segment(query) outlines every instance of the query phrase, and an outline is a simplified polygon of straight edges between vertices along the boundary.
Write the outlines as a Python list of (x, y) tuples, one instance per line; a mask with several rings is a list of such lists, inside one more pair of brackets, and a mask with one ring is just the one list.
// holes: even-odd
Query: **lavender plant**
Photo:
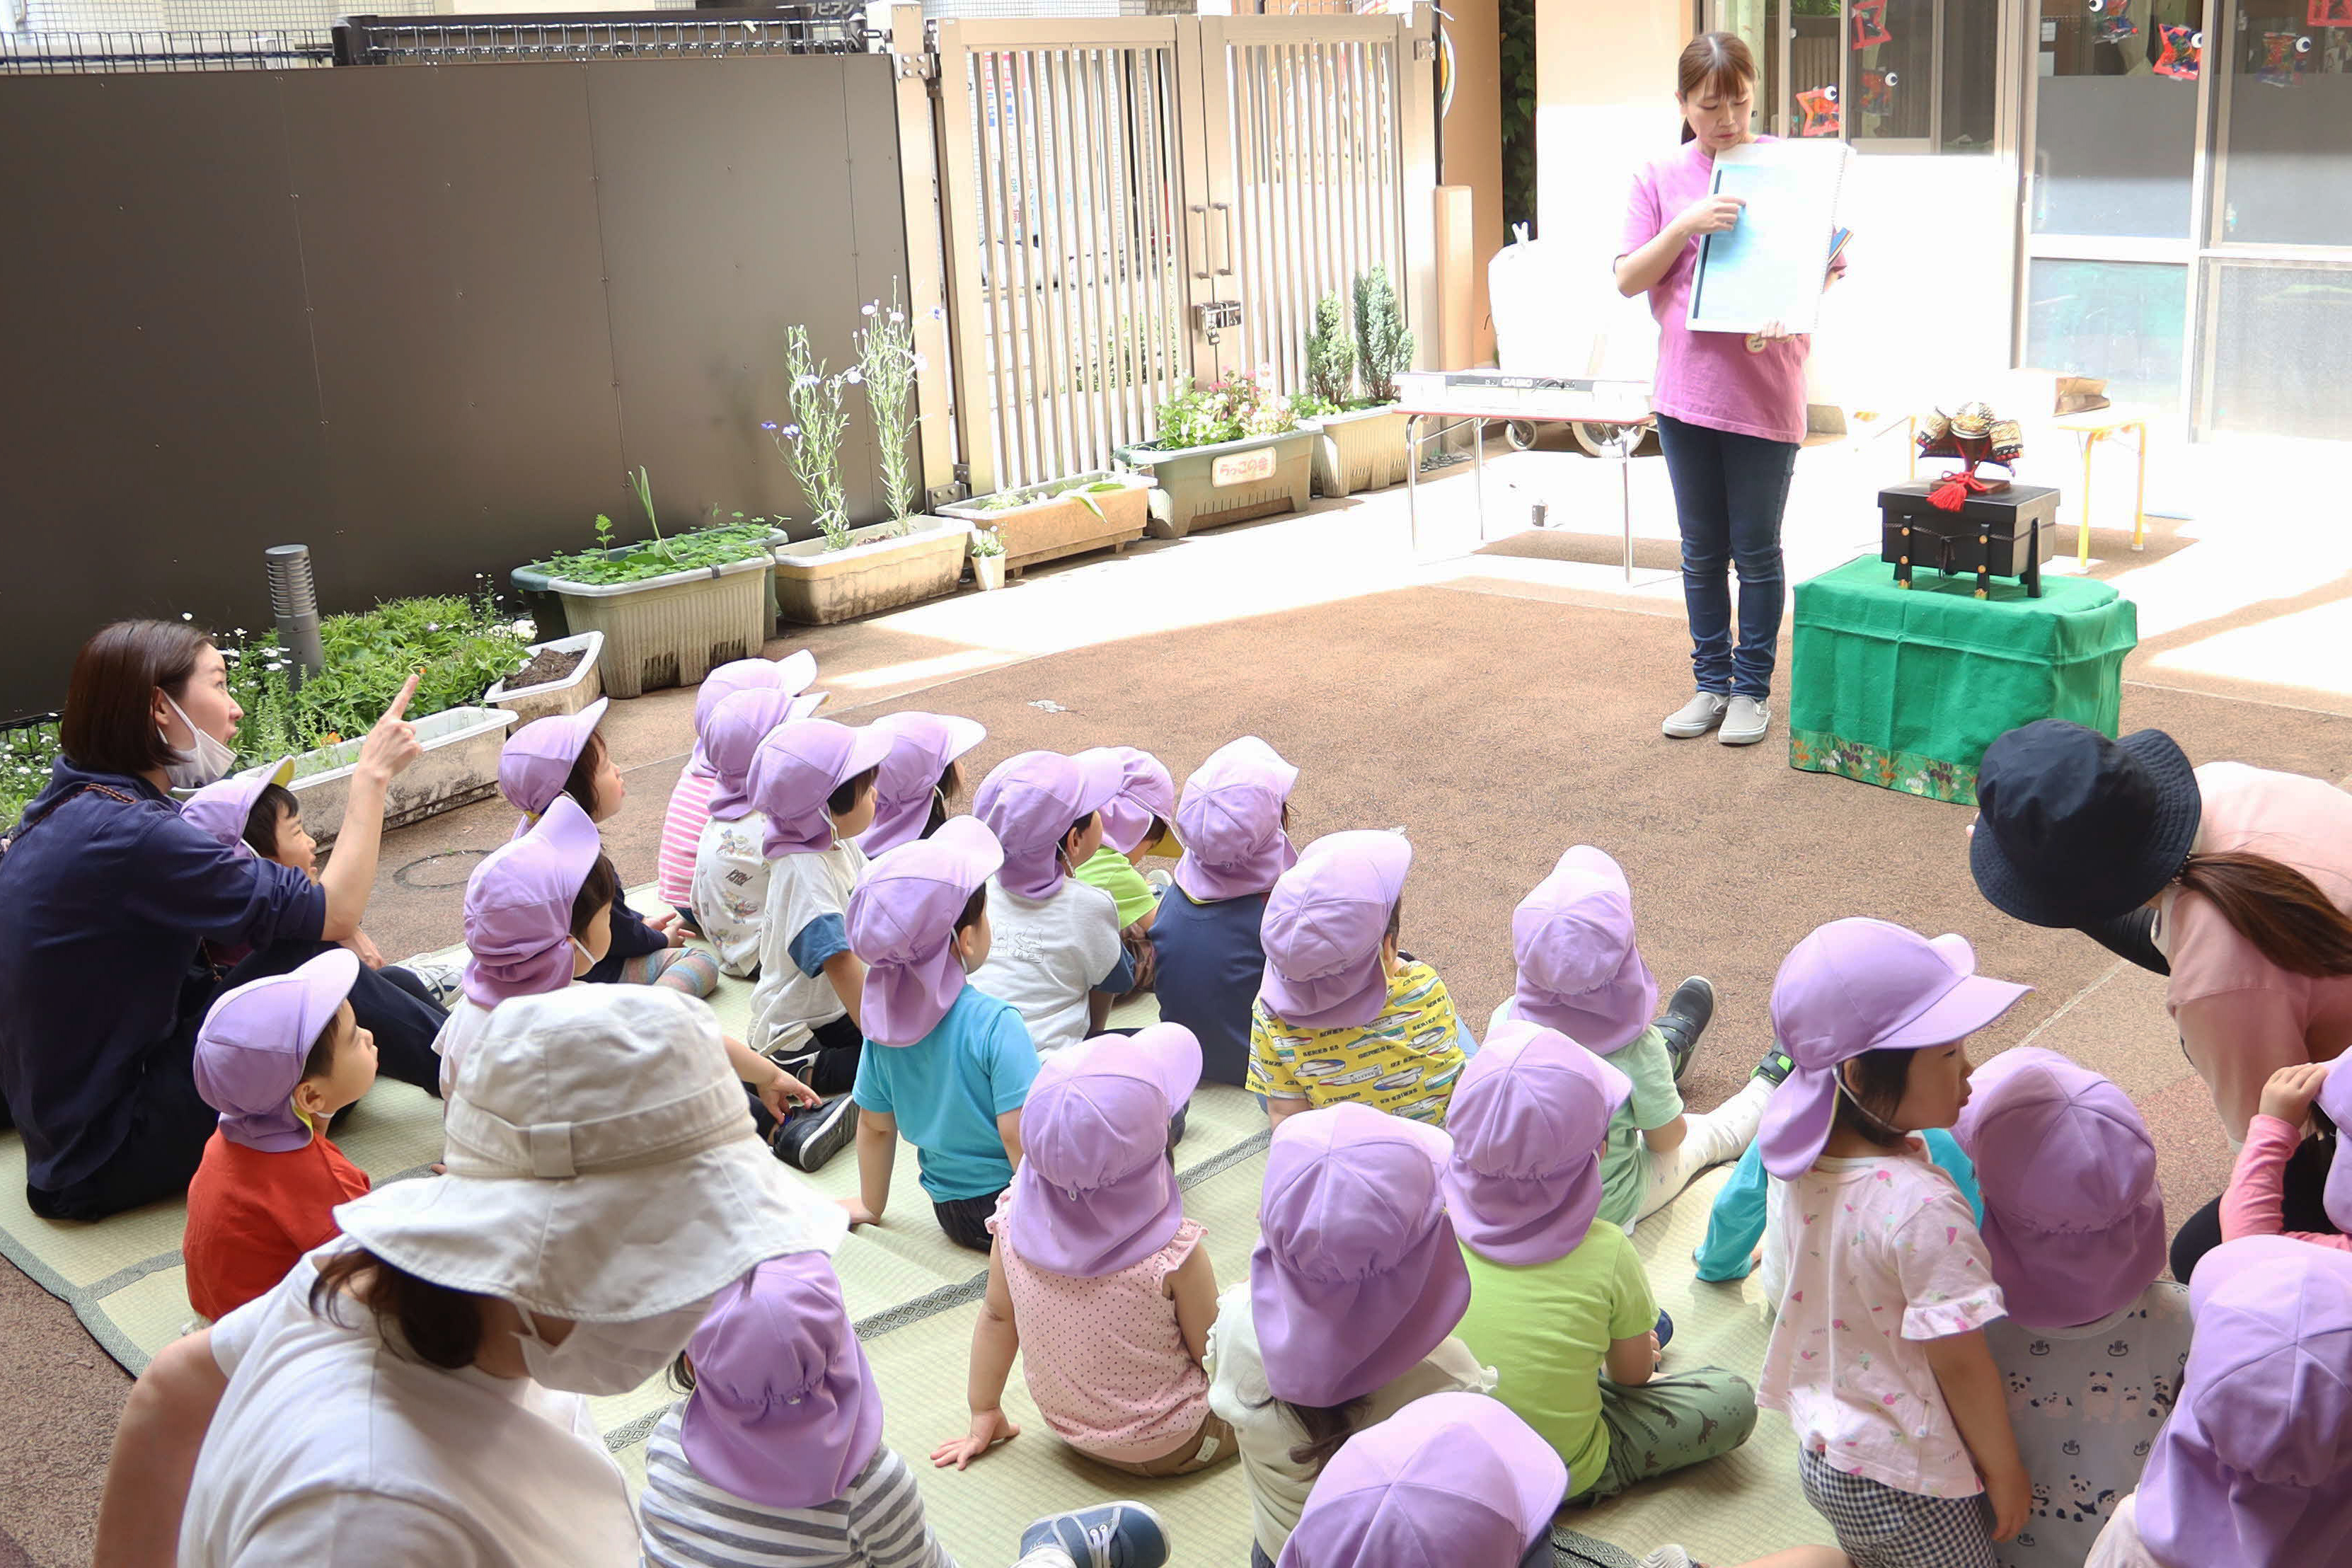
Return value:
[(828, 550), (845, 549), (853, 543), (840, 466), (840, 447), (846, 427), (845, 386), (864, 378), (855, 366), (841, 374), (827, 375), (825, 363), (813, 358), (804, 325), (788, 329), (785, 363), (793, 419), (790, 424), (763, 423), (781, 457), (788, 463), (809, 502)]
[(908, 441), (919, 419), (908, 413), (915, 374), (924, 368), (923, 357), (914, 350), (912, 327), (898, 301), (896, 281), (887, 310), (877, 300), (861, 308), (866, 322), (853, 336), (860, 360), (847, 378), (861, 384), (873, 419), (880, 449), (879, 467), (892, 525), (901, 529), (914, 510), (916, 481)]

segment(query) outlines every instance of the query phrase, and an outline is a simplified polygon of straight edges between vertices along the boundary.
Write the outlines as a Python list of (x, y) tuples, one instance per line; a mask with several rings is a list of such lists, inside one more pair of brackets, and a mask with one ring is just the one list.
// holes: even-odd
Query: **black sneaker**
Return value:
[(1784, 1081), (1793, 1070), (1793, 1058), (1781, 1050), (1776, 1041), (1760, 1060), (1751, 1077), (1764, 1079), (1776, 1087)]
[(1673, 1060), (1673, 1078), (1677, 1084), (1683, 1079), (1714, 1010), (1715, 995), (1711, 982), (1702, 976), (1689, 976), (1675, 990), (1664, 1015), (1656, 1024), (1664, 1037)]
[(794, 1050), (768, 1052), (771, 1059), (785, 1071), (806, 1083), (821, 1051), (815, 1047), (809, 1046)]
[(793, 1110), (771, 1141), (778, 1159), (805, 1173), (816, 1172), (851, 1140), (856, 1128), (856, 1104), (851, 1095), (844, 1094), (824, 1101), (816, 1107)]

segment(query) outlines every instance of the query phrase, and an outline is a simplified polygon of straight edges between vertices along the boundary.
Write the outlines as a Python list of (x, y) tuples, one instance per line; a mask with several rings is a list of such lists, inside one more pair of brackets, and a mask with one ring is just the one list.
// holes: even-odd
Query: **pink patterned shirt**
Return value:
[(696, 858), (703, 828), (709, 818), (709, 803), (718, 780), (681, 770), (668, 802), (658, 849), (656, 889), (661, 900), (676, 910), (690, 909)]
[(1908, 1153), (1857, 1158), (1824, 1157), (1781, 1191), (1781, 1243), (1787, 1250), (1787, 1279), (1759, 1384), (1758, 1405), (1786, 1414), (1801, 1443), (1837, 1468), (1915, 1495), (1952, 1498), (1977, 1495), (1982, 1487), (1928, 1361), (1923, 1342), (1973, 1331), (2007, 1314), (1968, 1201), (1915, 1142)]
[(1048, 1425), (1064, 1441), (1089, 1455), (1127, 1463), (1170, 1456), (1197, 1435), (1209, 1415), (1207, 1375), (1184, 1342), (1166, 1282), (1200, 1243), (1205, 1232), (1202, 1223), (1185, 1218), (1167, 1245), (1142, 1261), (1106, 1276), (1076, 1279), (1039, 1268), (1023, 1260), (1005, 1232), (1014, 1196), (1009, 1188), (987, 1225), (998, 1240), (1031, 1394)]

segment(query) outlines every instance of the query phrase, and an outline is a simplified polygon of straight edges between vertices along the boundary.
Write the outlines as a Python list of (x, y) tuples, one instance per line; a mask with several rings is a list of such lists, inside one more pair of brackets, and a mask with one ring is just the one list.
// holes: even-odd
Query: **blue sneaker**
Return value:
[(1659, 1312), (1654, 1330), (1661, 1351), (1671, 1342), (1675, 1331), (1673, 1322), (1669, 1315), (1663, 1310)]
[(1129, 1500), (1055, 1515), (1035, 1521), (1023, 1531), (1020, 1545), (1024, 1555), (1045, 1547), (1058, 1547), (1076, 1568), (1161, 1568), (1169, 1561), (1170, 1548), (1165, 1530), (1155, 1511), (1139, 1502)]

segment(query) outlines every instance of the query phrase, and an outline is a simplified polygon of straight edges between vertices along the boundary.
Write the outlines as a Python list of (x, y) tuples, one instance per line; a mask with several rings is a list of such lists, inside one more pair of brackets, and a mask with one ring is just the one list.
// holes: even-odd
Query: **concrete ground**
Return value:
[[(1695, 971), (1716, 978), (1723, 1006), (1687, 1088), (1702, 1108), (1732, 1091), (1764, 1046), (1769, 976), (1791, 942), (1821, 920), (1864, 911), (1971, 937), (1986, 971), (2033, 983), (2037, 992), (1983, 1039), (1989, 1050), (2032, 1038), (2114, 1076), (2150, 1117), (2176, 1220), (2220, 1190), (2227, 1148), (2163, 1014), (2161, 984), (2076, 936), (2017, 926), (1976, 897), (1960, 850), (1968, 811), (1787, 769), (1781, 734), (1747, 752), (1660, 739), (1655, 721), (1689, 690), (1670, 497), (1654, 458), (1631, 467), (1635, 581), (1624, 580), (1616, 468), (1562, 450), (1508, 453), (1496, 442), (1484, 474), (1488, 541), (1480, 542), (1468, 463), (1429, 476), (1415, 539), (1403, 490), (1318, 504), (1307, 514), (1034, 571), (1026, 582), (772, 643), (814, 649), (836, 718), (916, 705), (970, 714), (991, 727), (980, 768), (1028, 746), (1144, 745), (1181, 777), (1223, 739), (1255, 731), (1300, 764), (1298, 833), (1403, 825), (1418, 850), (1405, 906), (1406, 946), (1437, 964), (1478, 1028), (1509, 987), (1508, 910), (1569, 842), (1601, 843), (1629, 867), (1649, 955), (1664, 984)], [(2294, 455), (2197, 450), (2198, 519), (2153, 519), (2146, 552), (2129, 549), (2129, 468), (2102, 473), (2089, 570), (2138, 601), (2142, 646), (2127, 663), (2124, 725), (2169, 729), (2198, 760), (2231, 757), (2341, 781), (2352, 771), (2352, 541), (2297, 478), (2315, 466)], [(83, 1562), (105, 1457), (128, 1382), (58, 1304), (10, 1268), (0, 1268), (0, 1563)], [(511, 831), (511, 810), (493, 801), (387, 836), (368, 929), (388, 954), (456, 942), (465, 878)], [(1905, 473), (1896, 442), (1814, 447), (1801, 456), (1785, 531), (1792, 582), (1876, 547), (1873, 491)], [(604, 726), (634, 798), (604, 832), (626, 881), (651, 878), (663, 803), (690, 745), (691, 690), (616, 704)], [(1553, 528), (1527, 531), (1538, 501)]]

